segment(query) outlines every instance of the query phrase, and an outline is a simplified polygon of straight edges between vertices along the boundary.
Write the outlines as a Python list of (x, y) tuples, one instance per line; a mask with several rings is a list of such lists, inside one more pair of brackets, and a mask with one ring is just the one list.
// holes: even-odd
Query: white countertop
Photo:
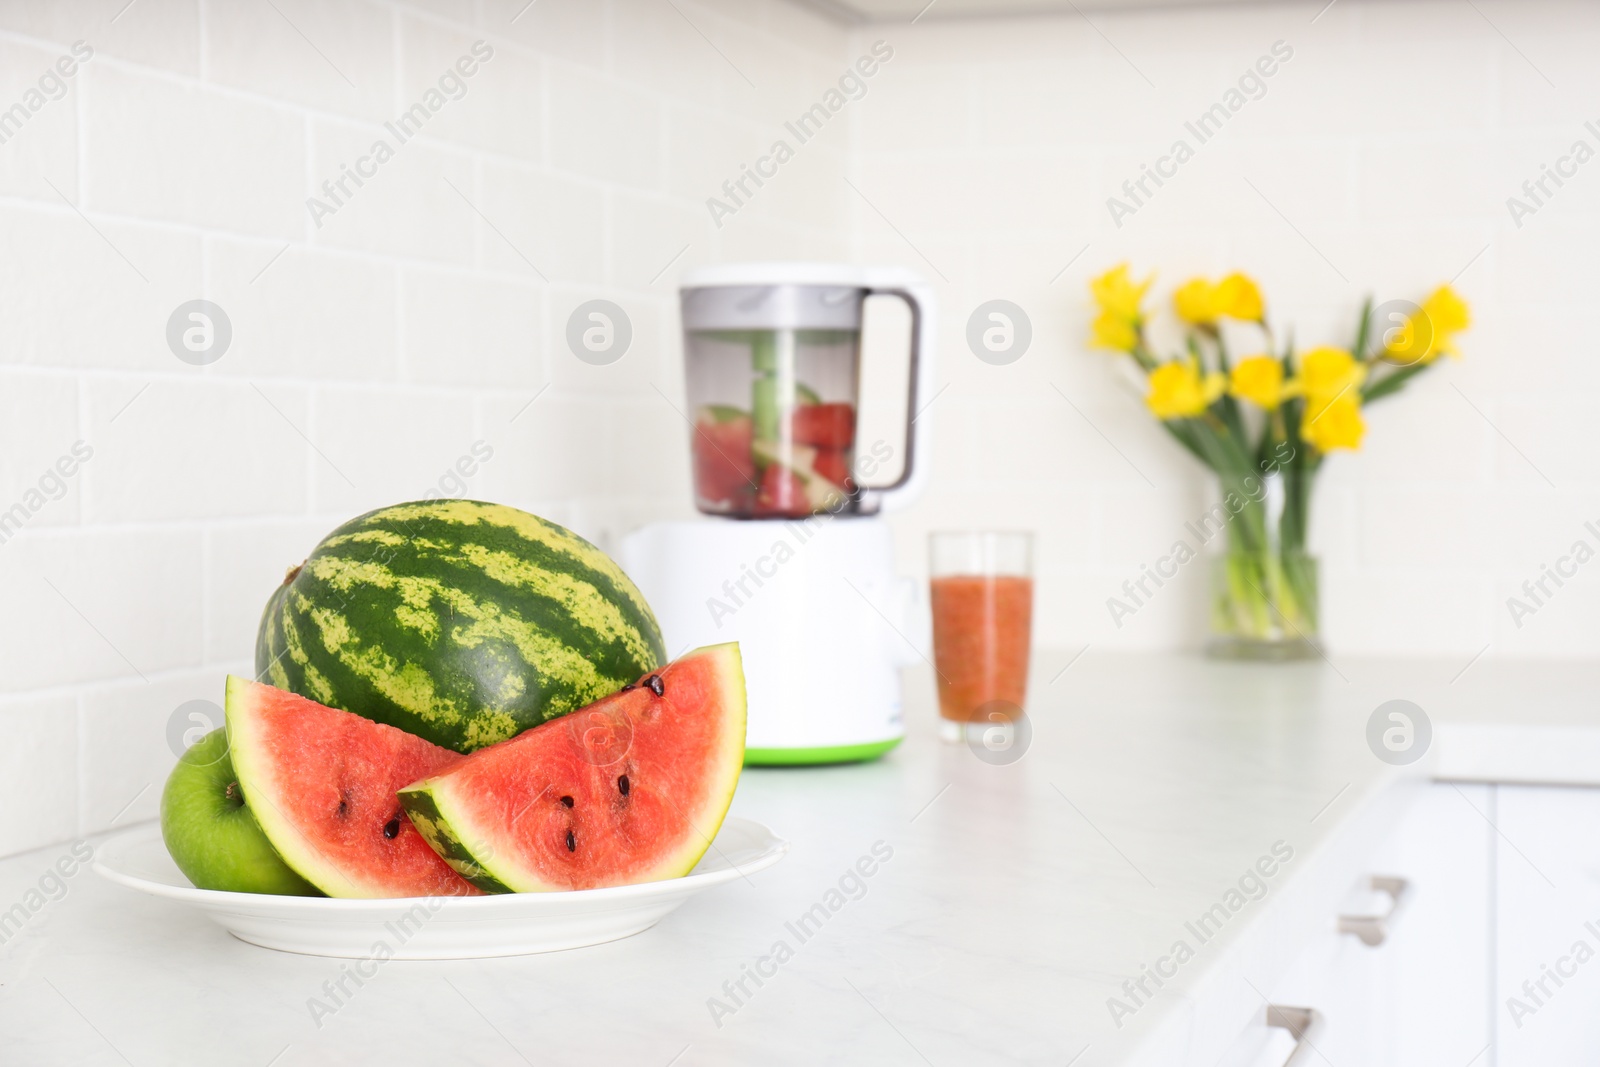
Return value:
[[(1274, 966), (1250, 946), (1265, 925), (1290, 923), (1313, 895), (1316, 866), (1379, 818), (1395, 783), (1433, 773), (1453, 778), (1600, 784), (1600, 664), (1411, 662), (1343, 661), (1282, 666), (1221, 664), (1192, 657), (1087, 655), (1065, 670), (1070, 654), (1041, 654), (1034, 676), (1032, 746), (1018, 763), (996, 767), (935, 739), (927, 671), (907, 671), (910, 738), (878, 764), (803, 770), (746, 770), (732, 812), (765, 822), (794, 846), (777, 867), (696, 898), (644, 935), (585, 950), (489, 961), (384, 964), (333, 1017), (314, 1021), (308, 1002), (344, 965), (339, 960), (282, 954), (240, 943), (183, 906), (122, 889), (81, 870), (0, 951), (0, 1060), (21, 1064), (556, 1064), (1010, 1064), (1122, 1064), (1158, 1032), (1188, 1026), (1229, 968)], [(1106, 1003), (1279, 841), (1294, 850), (1246, 921), (1230, 924), (1119, 1030)], [(1436, 726), (1431, 758), (1407, 769), (1388, 766), (1366, 747), (1366, 720), (1377, 705), (1394, 697), (1416, 701)], [(875, 843), (893, 855), (804, 943), (786, 926), (821, 900)], [(68, 845), (0, 861), (0, 911), (19, 901)], [(782, 940), (794, 954), (737, 1005), (725, 988)], [(714, 1020), (710, 997), (735, 1010)]]

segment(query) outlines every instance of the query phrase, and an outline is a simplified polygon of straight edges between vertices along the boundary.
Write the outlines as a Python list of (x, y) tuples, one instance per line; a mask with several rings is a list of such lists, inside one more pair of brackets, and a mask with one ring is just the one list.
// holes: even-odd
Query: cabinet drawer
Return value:
[[(1381, 943), (1368, 945), (1355, 933), (1340, 933), (1338, 916), (1330, 916), (1327, 927), (1307, 941), (1278, 981), (1259, 992), (1273, 1004), (1312, 1009), (1320, 1016), (1321, 1028), (1299, 1062), (1358, 1064), (1367, 1067), (1454, 1067), (1487, 1063), (1483, 1055), (1489, 1042), (1490, 930), (1488, 787), (1444, 784), (1422, 787), (1370, 855), (1370, 874), (1395, 877), (1406, 883), (1405, 905), (1391, 923), (1348, 926)], [(1264, 1007), (1222, 1062), (1227, 1067), (1280, 1067), (1296, 1046), (1289, 1030), (1268, 1025)], [(1387, 895), (1353, 887), (1346, 915), (1382, 915), (1390, 907)]]

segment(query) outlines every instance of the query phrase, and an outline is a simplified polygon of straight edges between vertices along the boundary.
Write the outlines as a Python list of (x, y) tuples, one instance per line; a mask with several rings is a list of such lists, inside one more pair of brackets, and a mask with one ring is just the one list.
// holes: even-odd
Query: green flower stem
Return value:
[(1419, 361), (1399, 368), (1381, 378), (1369, 377), (1362, 389), (1362, 402), (1369, 402), (1382, 398), (1398, 391), (1412, 378), (1429, 368), (1432, 364)]

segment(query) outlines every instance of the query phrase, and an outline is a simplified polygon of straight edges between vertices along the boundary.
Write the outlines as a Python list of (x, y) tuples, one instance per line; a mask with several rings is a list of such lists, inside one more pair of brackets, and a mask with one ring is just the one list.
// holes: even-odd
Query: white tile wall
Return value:
[[(490, 450), (465, 491), (529, 507), (601, 539), (642, 516), (688, 511), (682, 420), (651, 386), (679, 391), (673, 288), (680, 270), (755, 247), (845, 255), (849, 222), (841, 195), (804, 188), (842, 176), (848, 129), (823, 148), (795, 192), (748, 213), (746, 232), (712, 227), (703, 199), (771, 136), (784, 113), (759, 102), (810, 97), (845, 56), (846, 30), (777, 0), (721, 4), (564, 0), (467, 2), (150, 0), (73, 0), (62, 4), (0, 3), (0, 113), (19, 100), (76, 40), (94, 54), (0, 151), (0, 512), (32, 500), (21, 533), (0, 532), (0, 713), (8, 739), (0, 775), (19, 815), (0, 830), (0, 855), (155, 815), (172, 754), (166, 724), (184, 701), (221, 698), (223, 674), (248, 669), (263, 601), (322, 533), (358, 511), (428, 493), (479, 443)], [(383, 126), (419, 101), (481, 40), (494, 52), (466, 77), (445, 79), (442, 107), (319, 226), (305, 203), (392, 134)], [(606, 369), (579, 363), (564, 347), (565, 316), (596, 296), (624, 305), (635, 327), (628, 355)], [(230, 350), (208, 368), (181, 363), (166, 346), (167, 319), (181, 302), (203, 297), (222, 305), (234, 328)], [(80, 438), (94, 454), (62, 484), (40, 481)], [(760, 86), (752, 90), (728, 61), (738, 58)]]
[[(1165, 439), (1105, 353), (1086, 350), (1087, 278), (1122, 260), (1157, 274), (1161, 298), (1188, 275), (1244, 268), (1263, 282), (1274, 320), (1294, 324), (1301, 343), (1347, 342), (1363, 295), (1417, 297), (1454, 278), (1479, 321), (1463, 341), (1467, 357), (1370, 410), (1366, 448), (1329, 462), (1314, 512), (1313, 545), (1323, 554), (1326, 638), (1334, 654), (1446, 656), (1593, 656), (1600, 652), (1600, 569), (1579, 574), (1538, 614), (1514, 626), (1505, 599), (1582, 535), (1584, 519), (1600, 517), (1591, 412), (1600, 396), (1595, 333), (1584, 310), (1600, 286), (1600, 163), (1586, 168), (1518, 230), (1505, 201), (1580, 137), (1588, 140), (1594, 67), (1583, 58), (1600, 42), (1600, 9), (1575, 3), (1337, 3), (1313, 23), (1319, 5), (1270, 4), (1052, 18), (935, 22), (853, 30), (852, 54), (880, 36), (896, 49), (858, 108), (848, 168), (874, 205), (851, 204), (853, 253), (942, 274), (941, 379), (955, 384), (938, 405), (939, 467), (929, 493), (895, 523), (904, 556), (918, 561), (927, 529), (960, 523), (989, 492), (1017, 494), (1021, 516), (1042, 533), (1039, 640), (1052, 645), (1140, 648), (1195, 645), (1203, 634), (1204, 567), (1189, 566), (1135, 617), (1114, 625), (1105, 600), (1169, 546), (1212, 494), (1202, 470)], [(1255, 99), (1119, 229), (1104, 205), (1278, 39), (1296, 50)], [(969, 313), (997, 296), (1024, 306), (1036, 336), (1023, 360), (1002, 369), (979, 364), (961, 340)], [(1064, 391), (1094, 425), (1051, 397)]]
[[(1303, 4), (1215, 9), (846, 28), (786, 0), (281, 0), (273, 6), (202, 0), (73, 0), (0, 6), (0, 112), (81, 39), (95, 54), (0, 152), (0, 513), (25, 496), (80, 437), (95, 453), (0, 549), (0, 699), (10, 744), (0, 774), (22, 817), (0, 829), (0, 854), (151, 815), (171, 754), (164, 725), (184, 700), (220, 697), (222, 673), (248, 668), (261, 602), (318, 535), (357, 510), (426, 492), (479, 440), (494, 450), (466, 491), (534, 509), (605, 541), (640, 520), (689, 512), (682, 419), (658, 394), (682, 396), (673, 287), (685, 267), (740, 258), (814, 257), (903, 262), (936, 281), (944, 309), (934, 484), (923, 500), (894, 520), (908, 570), (922, 565), (925, 530), (994, 518), (1041, 531), (1039, 641), (1052, 645), (1160, 648), (1195, 644), (1203, 626), (1203, 569), (1192, 567), (1119, 630), (1104, 603), (1207, 505), (1205, 478), (1155, 429), (1112, 359), (1083, 349), (1086, 277), (1125, 258), (1172, 279), (1239, 266), (1263, 279), (1274, 311), (1306, 340), (1341, 338), (1364, 291), (1411, 296), (1454, 274), (1479, 315), (1466, 360), (1374, 412), (1367, 449), (1331, 463), (1317, 510), (1330, 642), (1336, 654), (1592, 655), (1600, 589), (1587, 573), (1516, 628), (1503, 601), (1600, 517), (1590, 420), (1600, 381), (1584, 310), (1599, 281), (1600, 163), (1518, 230), (1503, 201), (1583, 131), (1600, 11), (1580, 4), (1479, 2), (1504, 38), (1467, 4), (1342, 2), (1312, 24)], [(1147, 207), (1117, 230), (1103, 201), (1278, 38), (1294, 44), (1295, 60)], [(856, 102), (734, 217), (714, 226), (704, 203), (879, 38), (896, 49)], [(318, 224), (305, 203), (359, 160), (480, 39), (494, 49), (423, 127)], [(1021, 363), (981, 365), (960, 342), (972, 307), (998, 296), (1028, 309), (1036, 341)], [(564, 349), (566, 316), (594, 296), (620, 302), (635, 326), (629, 354), (604, 369), (581, 364)], [(218, 301), (233, 321), (231, 350), (205, 369), (178, 362), (164, 340), (169, 314), (198, 296)]]

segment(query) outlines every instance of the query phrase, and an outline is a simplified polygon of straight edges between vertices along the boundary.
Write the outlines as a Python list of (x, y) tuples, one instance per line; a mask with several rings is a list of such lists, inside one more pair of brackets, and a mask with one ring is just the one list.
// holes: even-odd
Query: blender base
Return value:
[(748, 766), (786, 766), (868, 762), (879, 758), (901, 743), (904, 737), (896, 737), (885, 741), (851, 745), (810, 748), (746, 748), (744, 763)]
[(895, 576), (892, 538), (887, 525), (875, 517), (820, 517), (798, 520), (704, 520), (653, 523), (627, 536), (620, 546), (619, 561), (653, 607), (672, 657), (700, 646), (737, 640), (744, 663), (748, 698), (746, 765), (784, 766), (861, 762), (881, 758), (903, 739), (900, 669), (922, 661), (910, 640), (925, 632), (915, 582)]

